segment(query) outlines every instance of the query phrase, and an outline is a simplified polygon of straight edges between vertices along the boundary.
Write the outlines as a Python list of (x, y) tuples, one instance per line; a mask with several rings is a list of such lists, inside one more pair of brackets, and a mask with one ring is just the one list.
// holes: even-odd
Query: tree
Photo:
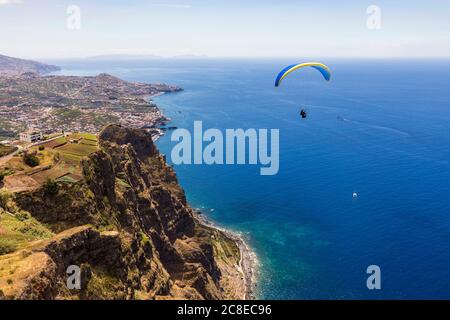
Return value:
[(57, 183), (49, 178), (47, 178), (43, 185), (43, 190), (45, 195), (50, 196), (56, 195), (58, 192), (59, 187)]
[(32, 154), (25, 152), (23, 156), (23, 160), (25, 164), (31, 167), (35, 167), (39, 165), (39, 160), (35, 154)]
[(4, 189), (0, 189), (0, 207), (4, 209), (6, 209), (9, 201), (13, 198), (13, 196), (8, 190)]

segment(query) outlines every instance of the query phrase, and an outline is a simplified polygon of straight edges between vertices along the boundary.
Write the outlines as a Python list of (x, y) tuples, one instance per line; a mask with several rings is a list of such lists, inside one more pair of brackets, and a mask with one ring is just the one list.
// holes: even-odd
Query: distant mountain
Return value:
[(141, 60), (164, 59), (198, 59), (207, 58), (207, 55), (202, 55), (188, 54), (178, 55), (167, 57), (169, 56), (162, 56), (151, 54), (142, 55), (124, 54), (113, 54), (109, 55), (105, 55), (91, 56), (86, 58), (87, 60), (91, 60), (114, 61), (120, 61), (124, 60), (126, 61)]
[(60, 70), (60, 68), (56, 66), (42, 63), (30, 60), (26, 60), (17, 58), (9, 57), (4, 55), (0, 55), (0, 74), (18, 74), (30, 72), (41, 74), (49, 73), (51, 72)]
[(172, 58), (177, 59), (204, 59), (209, 57), (207, 55), (189, 54), (184, 54), (182, 55), (177, 55), (172, 57)]
[(144, 60), (155, 59), (159, 59), (163, 58), (161, 56), (149, 54), (150, 55), (142, 55), (122, 54), (112, 54), (108, 55), (104, 55), (92, 56), (86, 58), (86, 59), (91, 60), (102, 60), (111, 61), (130, 60)]

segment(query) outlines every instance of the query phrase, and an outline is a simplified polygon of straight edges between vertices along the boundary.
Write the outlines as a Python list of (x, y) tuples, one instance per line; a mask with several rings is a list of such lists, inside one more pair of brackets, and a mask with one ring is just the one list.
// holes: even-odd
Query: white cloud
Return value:
[(22, 0), (0, 0), (0, 6), (2, 5), (17, 4), (22, 3)]

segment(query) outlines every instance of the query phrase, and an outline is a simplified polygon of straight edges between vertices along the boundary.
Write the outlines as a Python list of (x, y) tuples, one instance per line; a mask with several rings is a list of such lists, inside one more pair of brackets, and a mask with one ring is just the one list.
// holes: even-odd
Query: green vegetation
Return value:
[[(83, 137), (79, 143), (71, 142), (66, 143), (60, 146), (54, 147), (60, 155), (62, 160), (68, 163), (72, 164), (77, 165), (81, 162), (82, 158), (98, 150), (98, 148), (96, 140), (86, 140)], [(74, 140), (80, 139), (79, 134), (72, 135), (68, 138)]]
[(58, 148), (58, 152), (63, 153), (76, 155), (81, 156), (86, 156), (98, 150), (99, 149), (95, 146), (84, 144), (73, 143), (70, 143)]
[(50, 238), (53, 234), (49, 229), (30, 216), (29, 212), (21, 211), (17, 212), (15, 215), (11, 215), (3, 211), (0, 215), (0, 255), (7, 254), (23, 248), (31, 241)]
[(87, 288), (83, 291), (82, 295), (88, 297), (96, 299), (112, 299), (107, 295), (116, 295), (119, 291), (120, 286), (121, 288), (121, 283), (120, 279), (110, 273), (102, 268), (94, 267), (92, 270), (90, 281), (88, 283)]
[(214, 256), (218, 259), (229, 263), (230, 261), (235, 264), (238, 264), (240, 260), (240, 250), (235, 240), (232, 239), (226, 235), (221, 231), (208, 226), (204, 226), (195, 230), (198, 237), (205, 237), (209, 239), (213, 247)]
[(78, 163), (82, 160), (82, 156), (74, 154), (66, 153), (62, 153), (61, 155), (63, 160), (68, 163), (74, 164)]
[(4, 169), (0, 171), (0, 183), (3, 182), (4, 178), (5, 177), (13, 174), (14, 172), (15, 171), (9, 168), (4, 168)]
[(107, 115), (101, 114), (92, 114), (91, 116), (91, 120), (92, 124), (98, 127), (102, 127), (111, 123), (118, 123), (120, 120), (120, 118), (111, 114)]
[(12, 193), (5, 189), (0, 189), (0, 207), (4, 209), (7, 209), (8, 204), (11, 199), (12, 201)]
[(116, 185), (118, 186), (121, 191), (124, 191), (131, 188), (130, 184), (122, 179), (118, 178), (116, 178), (115, 181), (116, 181)]
[(80, 142), (80, 144), (83, 144), (92, 146), (96, 146), (98, 145), (97, 141), (92, 140), (82, 139)]
[(54, 112), (54, 116), (56, 116), (64, 121), (78, 120), (83, 114), (79, 109), (72, 109), (66, 108), (62, 108), (60, 109), (56, 109)]
[(71, 183), (75, 183), (79, 180), (77, 180), (68, 175), (66, 175), (61, 177), (60, 177), (55, 181), (60, 182)]
[[(1, 140), (6, 139), (10, 139), (16, 137), (16, 132), (15, 134), (14, 129), (13, 122), (6, 119), (0, 119), (0, 134)], [(22, 127), (19, 128), (22, 129)]]
[(48, 140), (56, 137), (62, 134), (60, 133), (62, 132), (57, 132), (59, 133), (55, 133), (45, 136), (44, 136), (43, 140)]
[(97, 142), (97, 138), (96, 135), (90, 133), (86, 133), (78, 132), (79, 133), (75, 133), (72, 135), (74, 139), (80, 139), (90, 140), (96, 142)]
[(63, 145), (67, 143), (67, 139), (63, 136), (49, 142), (45, 143), (45, 147), (50, 148), (48, 149), (53, 149)]
[(148, 236), (143, 232), (139, 233), (141, 234), (141, 240), (140, 242), (142, 247), (144, 247), (148, 245), (151, 245), (151, 242)]
[(15, 152), (18, 148), (14, 146), (9, 146), (0, 144), (0, 157), (2, 157), (14, 152), (14, 150)]
[(48, 196), (53, 196), (57, 194), (59, 189), (58, 184), (54, 181), (49, 178), (47, 178), (47, 179), (43, 185), (43, 188), (42, 186), (45, 195)]
[(23, 162), (27, 165), (31, 167), (35, 167), (39, 165), (40, 162), (38, 158), (35, 154), (28, 153), (24, 153), (23, 156)]
[[(71, 134), (66, 137), (60, 137), (39, 146), (32, 146), (28, 152), (23, 152), (21, 157), (14, 157), (7, 162), (3, 167), (9, 170), (5, 175), (16, 174), (16, 176), (8, 180), (8, 187), (14, 188), (17, 186), (19, 189), (23, 184), (24, 176), (21, 174), (27, 174), (32, 171), (31, 179), (37, 182), (38, 185), (43, 186), (48, 177), (54, 182), (75, 183), (83, 179), (81, 164), (82, 159), (94, 152), (98, 151), (98, 145), (96, 136), (89, 133), (76, 133)], [(42, 170), (30, 169), (30, 165), (36, 166), (37, 162)], [(2, 171), (0, 167), (0, 183), (2, 178)]]

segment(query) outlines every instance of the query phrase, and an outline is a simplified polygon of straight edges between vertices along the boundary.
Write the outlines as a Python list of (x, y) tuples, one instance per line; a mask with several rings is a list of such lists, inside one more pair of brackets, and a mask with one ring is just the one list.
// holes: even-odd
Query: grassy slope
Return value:
[(31, 241), (50, 238), (53, 234), (48, 228), (40, 223), (25, 212), (21, 212), (13, 216), (3, 211), (0, 215), (0, 255), (6, 254), (24, 248)]
[(0, 157), (6, 156), (7, 155), (17, 150), (17, 147), (9, 146), (4, 145), (0, 144)]

